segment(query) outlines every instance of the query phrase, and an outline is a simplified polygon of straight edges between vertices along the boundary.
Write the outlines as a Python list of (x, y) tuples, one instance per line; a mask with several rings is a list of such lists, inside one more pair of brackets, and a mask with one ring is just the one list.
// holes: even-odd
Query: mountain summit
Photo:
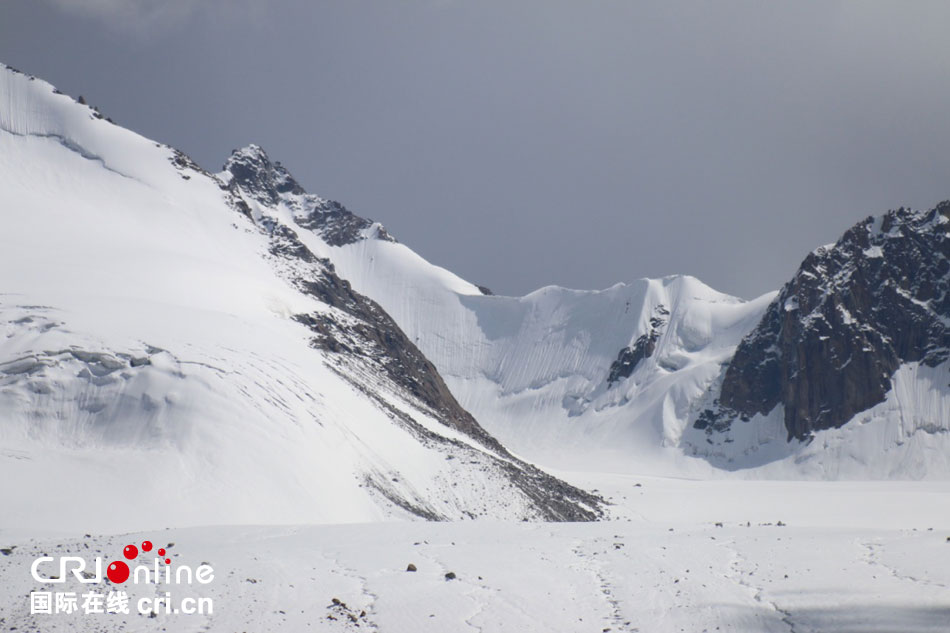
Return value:
[[(307, 193), (280, 162), (272, 162), (262, 148), (253, 144), (242, 149), (233, 151), (218, 178), (246, 199), (264, 207), (281, 207), (289, 211), (294, 224), (313, 231), (329, 246), (342, 246), (370, 236), (375, 238), (393, 241), (382, 226), (351, 213), (340, 203)], [(376, 228), (370, 234), (366, 231), (372, 228)]]

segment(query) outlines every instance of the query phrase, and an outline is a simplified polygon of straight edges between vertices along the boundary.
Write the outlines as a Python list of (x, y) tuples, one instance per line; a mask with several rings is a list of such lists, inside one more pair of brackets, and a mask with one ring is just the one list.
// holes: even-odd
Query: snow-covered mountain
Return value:
[(255, 213), (311, 231), (299, 238), (323, 257), (359, 292), (378, 301), (437, 368), (458, 401), (509, 448), (540, 463), (571, 469), (610, 468), (631, 471), (705, 476), (744, 468), (747, 475), (794, 477), (921, 477), (950, 475), (950, 392), (947, 373), (948, 278), (947, 204), (929, 213), (902, 210), (857, 224), (838, 243), (809, 254), (797, 276), (781, 290), (748, 302), (719, 293), (694, 278), (681, 276), (619, 284), (602, 291), (580, 291), (550, 286), (523, 297), (500, 297), (422, 259), (376, 223), (357, 217), (340, 204), (308, 195), (287, 171), (253, 147), (235, 153), (222, 177), (254, 203)]
[(501, 297), (424, 260), (380, 225), (303, 189), (286, 168), (254, 144), (231, 154), (220, 173), (208, 174), (182, 153), (124, 130), (41, 81), (3, 67), (0, 73), (0, 201), (3, 210), (0, 366), (0, 475), (33, 484), (5, 491), (5, 505), (22, 524), (49, 522), (34, 502), (37, 494), (75, 497), (86, 521), (109, 515), (117, 498), (129, 504), (129, 527), (217, 522), (362, 521), (396, 516), (591, 519), (601, 514), (597, 498), (547, 475), (521, 459), (563, 470), (606, 470), (692, 477), (950, 477), (950, 390), (947, 358), (947, 207), (928, 213), (901, 211), (860, 223), (836, 245), (816, 250), (782, 291), (746, 301), (717, 292), (691, 276), (643, 279), (593, 292), (548, 286), (523, 297)]
[(507, 446), (542, 463), (583, 466), (609, 453), (621, 464), (649, 463), (655, 469), (695, 468), (709, 470), (704, 461), (684, 460), (677, 443), (687, 423), (689, 402), (701, 397), (744, 334), (753, 328), (772, 295), (750, 303), (716, 292), (690, 276), (642, 281), (590, 292), (547, 287), (524, 297), (500, 297), (424, 260), (376, 223), (357, 217), (341, 205), (306, 193), (283, 166), (269, 160), (259, 147), (253, 146), (234, 152), (219, 177), (246, 201), (261, 223), (291, 226), (308, 249), (333, 262), (338, 273), (359, 292), (376, 300), (435, 365), (458, 401)]
[[(814, 250), (768, 308), (754, 331), (745, 337), (692, 427), (702, 433), (702, 440), (692, 437), (695, 451), (709, 454), (714, 461), (730, 467), (773, 460), (785, 453), (794, 455), (802, 468), (832, 476), (854, 473), (884, 477), (950, 474), (950, 230), (950, 202), (943, 202), (930, 211), (898, 210), (857, 223), (834, 244)], [(759, 455), (765, 437), (773, 445)]]
[(0, 473), (4, 522), (21, 527), (51, 525), (69, 514), (71, 524), (107, 530), (152, 526), (226, 523), (367, 521), (394, 517), (583, 520), (600, 516), (599, 500), (513, 457), (455, 400), (435, 368), (379, 305), (355, 291), (323, 256), (331, 244), (364, 227), (329, 207), (320, 216), (323, 236), (263, 213), (235, 155), (225, 180), (208, 174), (179, 152), (117, 126), (42, 81), (0, 65), (0, 402)]

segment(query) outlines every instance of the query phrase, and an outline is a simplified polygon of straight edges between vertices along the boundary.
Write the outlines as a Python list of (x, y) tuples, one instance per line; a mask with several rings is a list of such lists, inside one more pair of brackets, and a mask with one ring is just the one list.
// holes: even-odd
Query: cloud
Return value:
[(255, 3), (251, 0), (45, 0), (51, 5), (66, 12), (98, 20), (105, 24), (118, 30), (130, 29), (137, 35), (152, 29), (168, 28), (194, 17), (200, 12), (219, 12), (221, 17), (233, 17), (237, 15), (250, 14), (254, 9)]
[(184, 17), (191, 13), (198, 4), (198, 0), (47, 0), (61, 9), (74, 13), (87, 15), (101, 19), (107, 22), (126, 22), (130, 20), (146, 22), (163, 21)]

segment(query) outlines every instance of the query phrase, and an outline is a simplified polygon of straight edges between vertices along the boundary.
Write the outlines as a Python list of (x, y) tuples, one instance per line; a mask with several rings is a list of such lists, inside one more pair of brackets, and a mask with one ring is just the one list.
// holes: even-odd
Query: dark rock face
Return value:
[[(358, 216), (352, 213), (341, 204), (333, 200), (311, 199), (311, 204), (306, 215), (296, 218), (296, 223), (300, 226), (316, 232), (331, 246), (341, 246), (352, 243), (364, 238), (362, 232), (373, 225), (372, 221)], [(391, 242), (395, 241), (382, 226), (378, 226), (372, 237)]]
[(186, 180), (190, 179), (191, 177), (187, 172), (191, 171), (201, 174), (206, 174), (202, 168), (189, 157), (182, 152), (176, 149), (172, 149), (172, 156), (170, 160), (175, 168), (179, 171), (182, 178)]
[(479, 425), (472, 416), (459, 405), (450, 392), (436, 369), (408, 338), (386, 312), (375, 302), (353, 291), (348, 282), (339, 278), (330, 268), (321, 279), (299, 279), (299, 287), (322, 302), (339, 309), (356, 319), (342, 319), (326, 313), (296, 315), (294, 319), (308, 326), (314, 334), (313, 345), (331, 352), (359, 358), (365, 363), (373, 366), (427, 407), (445, 424), (470, 436), (492, 450), (503, 450), (500, 444)]
[(788, 438), (806, 439), (819, 430), (841, 427), (856, 414), (884, 401), (893, 374), (902, 363), (918, 361), (932, 367), (950, 358), (950, 202), (943, 202), (928, 213), (901, 209), (854, 225), (832, 248), (821, 248), (807, 256), (796, 274), (770, 305), (758, 326), (740, 344), (727, 369), (716, 406), (701, 413), (694, 426), (709, 432), (726, 429), (736, 417), (747, 420), (756, 414), (766, 414), (779, 404), (784, 405)]
[(244, 192), (262, 204), (275, 205), (280, 202), (282, 194), (302, 195), (306, 193), (281, 164), (271, 162), (264, 151), (259, 146), (251, 145), (246, 148), (233, 151), (225, 166), (225, 170), (231, 174), (233, 182), (239, 186)]
[(608, 387), (621, 380), (630, 377), (642, 360), (651, 357), (655, 350), (656, 344), (666, 323), (669, 312), (664, 306), (657, 306), (656, 315), (650, 319), (650, 331), (640, 336), (632, 346), (621, 349), (616, 360), (611, 364), (608, 375)]
[[(295, 222), (300, 226), (316, 233), (332, 246), (340, 246), (352, 243), (364, 238), (362, 232), (374, 225), (373, 221), (355, 215), (338, 202), (321, 198), (307, 193), (280, 162), (272, 162), (261, 148), (255, 145), (251, 145), (246, 148), (233, 151), (223, 169), (232, 176), (229, 186), (239, 190), (245, 195), (265, 206), (276, 206), (282, 202), (293, 210)], [(388, 241), (395, 241), (382, 227), (378, 227), (373, 237)]]

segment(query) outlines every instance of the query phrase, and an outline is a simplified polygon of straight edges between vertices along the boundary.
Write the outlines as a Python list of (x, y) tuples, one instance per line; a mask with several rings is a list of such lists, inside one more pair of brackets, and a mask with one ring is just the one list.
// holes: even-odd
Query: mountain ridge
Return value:
[[(602, 291), (576, 290), (547, 286), (521, 297), (485, 296), (474, 286), (430, 264), (390, 238), (375, 240), (369, 231), (349, 241), (333, 244), (326, 254), (361, 291), (381, 303), (430, 357), (460, 401), (509, 445), (543, 463), (559, 463), (549, 453), (533, 451), (540, 444), (563, 444), (567, 452), (601, 448), (614, 443), (629, 448), (627, 459), (656, 458), (641, 451), (644, 442), (675, 448), (679, 453), (709, 460), (714, 467), (732, 470), (743, 462), (750, 468), (790, 459), (815, 431), (837, 429), (886, 399), (898, 368), (920, 359), (906, 351), (917, 349), (917, 342), (903, 342), (904, 352), (887, 361), (888, 370), (873, 388), (841, 389), (855, 405), (838, 410), (834, 424), (811, 426), (791, 422), (802, 408), (781, 407), (789, 434), (781, 441), (770, 425), (731, 457), (724, 447), (734, 440), (727, 434), (715, 436), (735, 423), (771, 415), (780, 403), (773, 398), (756, 410), (729, 408), (739, 385), (767, 399), (782, 380), (765, 375), (768, 386), (737, 376), (741, 367), (756, 367), (762, 360), (749, 357), (750, 340), (758, 336), (787, 288), (747, 302), (715, 292), (688, 274), (615, 285)], [(562, 368), (549, 375), (533, 374), (531, 367), (547, 363), (538, 356), (557, 334), (576, 324), (582, 312), (590, 322), (552, 348), (554, 356), (566, 359)], [(600, 297), (623, 294), (624, 314), (637, 304), (636, 318), (616, 333), (610, 323), (619, 311)], [(815, 364), (807, 373), (818, 383), (837, 389), (820, 367), (830, 366), (830, 359), (813, 352), (804, 355)], [(880, 219), (869, 218), (847, 232), (844, 239), (866, 229), (867, 223), (888, 222), (897, 214), (943, 217), (940, 205), (933, 212), (894, 211)], [(492, 364), (470, 363), (506, 337), (512, 342)], [(945, 285), (946, 272), (934, 268), (923, 289)], [(834, 245), (817, 249), (803, 263), (804, 270), (833, 251)], [(916, 262), (925, 262), (933, 248), (944, 249), (943, 242), (931, 247), (923, 235)], [(673, 295), (647, 300), (656, 287), (682, 287)], [(592, 442), (576, 431), (578, 417), (593, 420), (584, 430), (597, 438)], [(614, 409), (620, 411), (636, 399), (645, 404), (618, 415), (596, 415)], [(691, 472), (710, 472), (673, 456), (677, 466)], [(454, 323), (448, 333), (432, 329), (434, 323)], [(683, 301), (693, 306), (671, 315), (671, 307)], [(530, 335), (526, 318), (536, 320), (540, 331)], [(938, 434), (947, 424), (938, 419), (930, 425)], [(823, 341), (836, 334), (816, 331), (813, 336)], [(525, 389), (549, 393), (524, 399)], [(612, 350), (594, 351), (613, 337)], [(522, 422), (533, 416), (547, 420), (543, 424)], [(880, 244), (861, 245), (861, 258), (867, 249), (881, 248)], [(733, 311), (739, 320), (723, 319), (724, 311)], [(516, 342), (513, 324), (527, 341)], [(947, 336), (942, 326), (934, 330), (933, 337)], [(524, 343), (527, 349), (519, 355), (511, 349)], [(420, 307), (441, 316), (427, 319)], [(653, 420), (646, 431), (636, 420)], [(878, 300), (884, 306), (894, 304), (893, 297)], [(491, 404), (507, 400), (513, 404), (491, 408)], [(703, 313), (713, 321), (695, 323)], [(808, 407), (821, 407), (801, 395)], [(563, 388), (551, 387), (559, 381), (570, 383)], [(809, 273), (817, 280), (825, 269)], [(937, 312), (950, 312), (942, 303)], [(702, 403), (715, 400), (712, 409)], [(705, 441), (694, 432), (705, 432)], [(783, 472), (797, 472), (793, 465)]]
[[(89, 124), (108, 125), (97, 112), (84, 106), (60, 112), (44, 101), (23, 117), (21, 95), (10, 94), (0, 117), (0, 128), (24, 138), (35, 132), (119, 176), (170, 192), (212, 185), (219, 199), (251, 225), (231, 227), (265, 239), (254, 246), (287, 288), (244, 296), (248, 306), (266, 297), (269, 311), (301, 327), (307, 346), (322, 354), (332, 372), (412, 434), (422, 432), (402, 417), (414, 415), (377, 393), (391, 393), (492, 453), (496, 468), (519, 470), (515, 488), (561, 517), (574, 511), (557, 507), (562, 494), (582, 517), (599, 501), (549, 479), (528, 462), (564, 469), (602, 468), (677, 476), (716, 477), (738, 472), (763, 477), (950, 476), (945, 437), (949, 428), (950, 392), (941, 385), (948, 345), (946, 202), (929, 212), (902, 210), (860, 222), (834, 245), (815, 249), (784, 289), (746, 301), (716, 291), (689, 274), (638, 280), (599, 290), (573, 290), (550, 285), (521, 297), (497, 296), (427, 261), (391, 236), (383, 225), (355, 214), (340, 203), (308, 193), (284, 166), (254, 144), (233, 152), (219, 173), (206, 172), (182, 153), (114, 126), (92, 135)], [(170, 163), (177, 175), (175, 183), (155, 180)], [(133, 144), (147, 144), (161, 151), (137, 158)], [(793, 320), (801, 311), (823, 315), (823, 319)], [(436, 516), (407, 498), (398, 497), (425, 516)], [(835, 346), (845, 346), (854, 358), (849, 363)], [(547, 486), (555, 495), (535, 494)], [(184, 217), (186, 227), (200, 215)]]

